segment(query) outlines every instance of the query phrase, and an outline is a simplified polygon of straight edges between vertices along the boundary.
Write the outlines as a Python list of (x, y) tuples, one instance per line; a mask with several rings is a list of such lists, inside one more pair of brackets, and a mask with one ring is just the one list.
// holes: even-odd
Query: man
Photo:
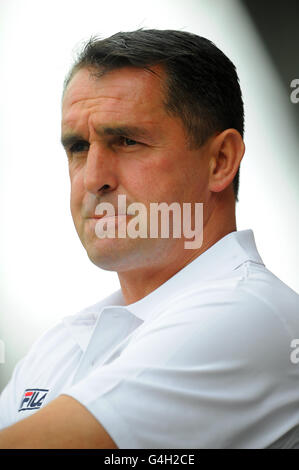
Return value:
[[(91, 261), (101, 268), (117, 272), (121, 289), (101, 302), (65, 319), (36, 342), (29, 353), (17, 366), (0, 400), (0, 443), (3, 448), (244, 448), (295, 447), (299, 441), (299, 367), (291, 358), (291, 342), (299, 336), (298, 295), (266, 269), (257, 251), (252, 230), (236, 231), (235, 209), (238, 193), (240, 163), (244, 153), (242, 97), (234, 65), (213, 43), (190, 33), (177, 31), (140, 30), (116, 34), (104, 40), (94, 38), (88, 42), (66, 79), (62, 107), (62, 142), (67, 154), (71, 184), (71, 211), (77, 233)], [(190, 207), (185, 225), (191, 222), (198, 244), (186, 248), (187, 235), (175, 236), (176, 225), (168, 236), (150, 236), (152, 203), (177, 204), (176, 208)], [(136, 203), (144, 209), (135, 225)], [(198, 202), (203, 206), (202, 219), (195, 216)]]

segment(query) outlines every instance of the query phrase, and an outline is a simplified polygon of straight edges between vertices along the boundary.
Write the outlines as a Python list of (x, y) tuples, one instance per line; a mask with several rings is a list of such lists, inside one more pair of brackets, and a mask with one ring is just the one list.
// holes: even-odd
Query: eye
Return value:
[(69, 151), (72, 153), (78, 153), (83, 152), (89, 149), (89, 143), (85, 141), (76, 141), (69, 149)]
[(138, 144), (138, 142), (132, 139), (124, 137), (122, 137), (121, 140), (124, 145), (124, 146), (128, 147), (126, 146), (133, 146)]

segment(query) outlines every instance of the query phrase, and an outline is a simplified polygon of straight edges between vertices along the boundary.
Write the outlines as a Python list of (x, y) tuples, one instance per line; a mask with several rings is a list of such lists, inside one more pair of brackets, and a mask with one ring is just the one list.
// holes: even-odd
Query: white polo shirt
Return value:
[(299, 447), (299, 363), (291, 361), (291, 341), (299, 338), (299, 296), (265, 267), (257, 251), (252, 229), (229, 233), (157, 289), (136, 303), (125, 306), (120, 290), (97, 304), (65, 319), (42, 336), (15, 368), (12, 379), (0, 396), (0, 429), (28, 416), (61, 394), (70, 395), (84, 405), (106, 429), (119, 448), (236, 448)]

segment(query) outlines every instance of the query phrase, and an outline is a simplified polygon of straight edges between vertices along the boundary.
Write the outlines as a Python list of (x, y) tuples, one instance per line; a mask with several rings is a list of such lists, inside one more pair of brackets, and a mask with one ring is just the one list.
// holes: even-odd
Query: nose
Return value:
[(84, 171), (84, 185), (87, 191), (94, 194), (98, 194), (99, 192), (115, 190), (117, 186), (116, 165), (114, 153), (97, 142), (90, 145)]

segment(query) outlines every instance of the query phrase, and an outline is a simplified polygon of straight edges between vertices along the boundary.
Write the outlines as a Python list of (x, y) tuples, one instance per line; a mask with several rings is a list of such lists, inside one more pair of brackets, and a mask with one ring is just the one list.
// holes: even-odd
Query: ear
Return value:
[(232, 128), (231, 129), (227, 129), (216, 136), (211, 144), (210, 151), (209, 185), (210, 192), (221, 192), (231, 184), (238, 170), (245, 151), (245, 146), (242, 137), (238, 131)]

